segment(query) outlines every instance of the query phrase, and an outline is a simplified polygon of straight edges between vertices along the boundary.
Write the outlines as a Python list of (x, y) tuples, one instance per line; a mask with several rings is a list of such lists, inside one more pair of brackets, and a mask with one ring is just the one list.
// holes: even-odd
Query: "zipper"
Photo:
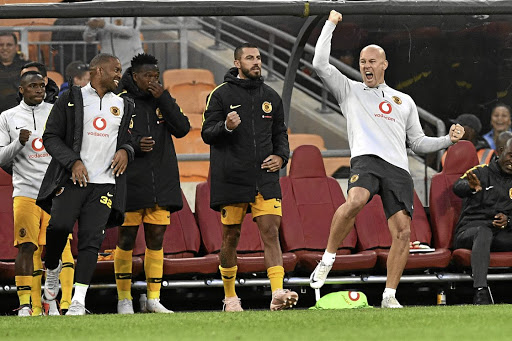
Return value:
[[(155, 181), (155, 177), (153, 167), (153, 165), (150, 157), (151, 167), (151, 172), (152, 184), (154, 199), (154, 203), (157, 204), (156, 191)], [(150, 119), (148, 111), (146, 111), (147, 122), (148, 136), (151, 136)]]
[(32, 112), (34, 127), (34, 131), (35, 131), (37, 130), (36, 125), (35, 115), (34, 112), (34, 108), (31, 108)]
[[(252, 123), (253, 140), (255, 159), (254, 157), (255, 163), (255, 169), (258, 169), (257, 159), (257, 146), (256, 137), (255, 122), (254, 107), (255, 96), (251, 95), (253, 90), (250, 90), (249, 93), (250, 93), (252, 102), (251, 103), (251, 113), (252, 113), (251, 117)], [(258, 183), (258, 177), (256, 177), (256, 188), (257, 192), (259, 192)]]

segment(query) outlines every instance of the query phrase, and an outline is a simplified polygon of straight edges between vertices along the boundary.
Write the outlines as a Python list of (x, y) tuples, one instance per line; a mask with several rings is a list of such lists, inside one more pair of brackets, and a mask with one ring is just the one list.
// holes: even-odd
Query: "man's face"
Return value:
[(17, 51), (17, 47), (15, 43), (15, 41), (13, 37), (9, 35), (5, 35), (7, 36), (0, 36), (0, 60), (2, 63), (7, 65), (12, 63), (12, 62)]
[(100, 65), (101, 73), (101, 85), (108, 91), (112, 91), (116, 90), (122, 75), (121, 73), (122, 69), (120, 62), (117, 58), (112, 58), (101, 66)]
[(387, 69), (388, 63), (385, 57), (385, 54), (383, 50), (375, 46), (370, 45), (366, 47), (361, 51), (359, 60), (360, 72), (362, 76), (364, 83), (369, 87), (375, 87), (380, 84), (384, 83), (384, 78), (385, 70)]
[(249, 78), (255, 80), (259, 79), (261, 76), (261, 68), (262, 64), (261, 60), (261, 56), (257, 48), (246, 48), (248, 47), (242, 49), (242, 54), (239, 60), (234, 61), (235, 66), (239, 69), (239, 74), (240, 78), (245, 79)]
[(160, 73), (157, 65), (143, 65), (138, 71), (133, 73), (133, 79), (136, 85), (141, 91), (145, 93), (149, 93), (148, 89), (150, 84), (158, 83), (159, 81)]
[(504, 148), (499, 157), (498, 162), (498, 163), (503, 171), (504, 172), (508, 174), (512, 174), (512, 140), (508, 140)]
[(20, 85), (19, 89), (21, 93), (26, 104), (33, 106), (39, 104), (44, 100), (45, 92), (45, 83), (43, 77), (40, 75), (32, 75), (24, 79), (24, 80)]
[(90, 73), (89, 71), (82, 73), (82, 77), (77, 77), (79, 76), (74, 77), (73, 82), (73, 84), (78, 86), (83, 87), (89, 83), (90, 79)]
[(495, 132), (496, 133), (500, 133), (504, 131), (509, 130), (511, 125), (511, 114), (506, 107), (496, 107), (493, 111), (491, 115), (491, 124)]

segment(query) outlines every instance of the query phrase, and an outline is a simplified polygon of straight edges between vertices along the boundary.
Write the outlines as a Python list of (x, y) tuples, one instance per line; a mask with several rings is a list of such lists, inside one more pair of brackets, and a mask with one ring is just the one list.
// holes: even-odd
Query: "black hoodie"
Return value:
[[(166, 89), (158, 100), (150, 94), (142, 92), (133, 81), (131, 68), (128, 68), (122, 78), (120, 85), (121, 96), (127, 96), (133, 99), (135, 103), (135, 115), (132, 119), (131, 131), (133, 144), (135, 151), (135, 159), (127, 169), (128, 194), (126, 211), (133, 211), (144, 208), (154, 208), (156, 204), (172, 212), (180, 210), (183, 205), (180, 186), (178, 165), (172, 135), (178, 138), (185, 136), (190, 131), (190, 124), (188, 118), (182, 113), (180, 108)], [(140, 138), (150, 136), (154, 139), (155, 143), (152, 152), (141, 152), (140, 147)]]
[[(273, 89), (264, 83), (262, 78), (255, 80), (237, 78), (238, 68), (231, 68), (225, 76), (224, 83), (220, 85), (208, 96), (202, 129), (202, 137), (205, 143), (210, 145), (211, 193), (211, 208), (218, 211), (222, 205), (253, 202), (257, 192), (261, 193), (264, 199), (281, 198), (281, 191), (279, 181), (279, 172), (269, 172), (261, 167), (263, 160), (272, 154), (280, 156), (283, 160), (283, 167), (286, 166), (289, 156), (289, 148), (287, 130), (284, 120), (284, 112), (281, 98)], [(226, 131), (225, 125), (226, 115), (235, 110), (241, 118), (241, 124), (231, 132)]]

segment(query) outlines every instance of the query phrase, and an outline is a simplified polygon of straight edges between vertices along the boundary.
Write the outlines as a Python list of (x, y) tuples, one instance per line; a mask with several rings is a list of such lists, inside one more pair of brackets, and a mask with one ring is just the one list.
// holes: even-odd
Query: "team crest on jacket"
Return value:
[(19, 231), (19, 236), (22, 238), (26, 236), (27, 232), (25, 228), (21, 228)]
[(64, 187), (61, 187), (55, 194), (55, 196), (58, 196), (62, 194), (64, 190)]
[(392, 96), (393, 101), (397, 104), (399, 105), (402, 104), (402, 100), (398, 97), (396, 96)]
[(509, 191), (509, 196), (511, 200), (512, 198), (512, 188), (510, 188)]
[(272, 111), (272, 104), (270, 102), (266, 101), (264, 102), (263, 102), (262, 106), (262, 110), (266, 113), (268, 114), (269, 113)]
[(110, 108), (111, 113), (115, 116), (116, 116), (116, 117), (120, 115), (120, 109), (118, 107), (114, 106)]
[(357, 174), (353, 175), (350, 179), (350, 183), (354, 183), (355, 182), (359, 179), (359, 175)]
[(162, 116), (161, 112), (159, 108), (156, 109), (156, 114), (158, 118), (159, 119), (163, 119), (163, 114)]

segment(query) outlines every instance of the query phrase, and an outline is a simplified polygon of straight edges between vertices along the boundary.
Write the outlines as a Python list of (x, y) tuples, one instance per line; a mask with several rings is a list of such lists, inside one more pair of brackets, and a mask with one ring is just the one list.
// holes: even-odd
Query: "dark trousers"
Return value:
[(475, 288), (482, 287), (487, 287), (487, 276), (490, 260), (490, 252), (501, 252), (512, 251), (512, 228), (503, 229), (495, 228), (490, 228), (486, 222), (478, 225), (463, 227), (457, 233), (454, 238), (454, 249), (464, 248), (472, 250), (471, 255), (471, 264)]
[(74, 223), (78, 220), (78, 254), (75, 272), (75, 283), (89, 284), (96, 266), (98, 252), (104, 238), (104, 230), (110, 214), (115, 190), (115, 184), (89, 184), (85, 187), (80, 187), (77, 182), (76, 186), (69, 179), (62, 192), (53, 199), (52, 203), (51, 216), (47, 230), (47, 235), (45, 264), (48, 269), (53, 269), (57, 268), (69, 234), (73, 232)]

